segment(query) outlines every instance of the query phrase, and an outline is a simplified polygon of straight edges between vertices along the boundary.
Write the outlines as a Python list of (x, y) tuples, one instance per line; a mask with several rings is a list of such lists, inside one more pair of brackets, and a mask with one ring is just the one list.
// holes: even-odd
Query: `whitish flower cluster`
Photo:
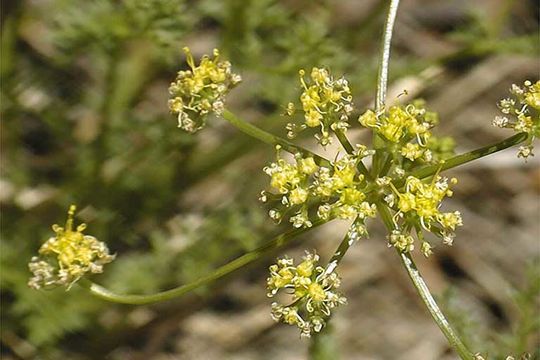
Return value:
[(44, 243), (39, 250), (39, 255), (32, 258), (29, 264), (29, 269), (33, 274), (28, 283), (29, 287), (36, 289), (53, 287), (58, 286), (65, 286), (69, 289), (74, 283), (87, 273), (102, 273), (104, 265), (113, 261), (116, 255), (110, 255), (107, 246), (102, 242), (91, 236), (82, 234), (87, 225), (81, 224), (73, 231), (73, 218), (76, 208), (73, 204), (69, 210), (65, 228), (53, 224), (53, 231), (57, 234)]
[(288, 305), (283, 305), (276, 302), (272, 303), (272, 318), (276, 321), (298, 326), (301, 331), (301, 336), (310, 337), (313, 333), (320, 332), (325, 324), (325, 320), (330, 316), (333, 308), (346, 303), (346, 298), (336, 291), (340, 285), (340, 279), (334, 271), (336, 264), (330, 264), (326, 269), (318, 264), (319, 256), (313, 253), (306, 253), (301, 263), (295, 266), (293, 259), (286, 258), (278, 259), (277, 264), (269, 266), (270, 276), (267, 280), (268, 296), (273, 297), (282, 289), (286, 289), (286, 292), (292, 294), (292, 302)]
[[(301, 131), (309, 127), (313, 128), (320, 127), (320, 134), (315, 135), (321, 145), (325, 146), (331, 142), (330, 129), (334, 131), (347, 131), (349, 117), (353, 110), (352, 97), (347, 80), (342, 77), (335, 80), (326, 69), (313, 67), (309, 79), (305, 80), (305, 70), (300, 70), (300, 81), (303, 88), (303, 92), (300, 97), (303, 113), (304, 111), (304, 124), (298, 125), (291, 123), (287, 124), (288, 137), (293, 138)], [(295, 111), (295, 107), (293, 103), (289, 103), (287, 107), (287, 115), (293, 115)]]
[(444, 198), (452, 196), (452, 191), (449, 184), (456, 184), (457, 180), (453, 178), (449, 180), (435, 174), (431, 182), (425, 182), (411, 175), (406, 180), (403, 191), (399, 191), (394, 185), (390, 184), (392, 191), (385, 199), (389, 206), (396, 211), (393, 219), (397, 229), (388, 238), (390, 246), (394, 246), (401, 251), (410, 251), (414, 249), (414, 240), (410, 233), (413, 228), (422, 242), (421, 250), (426, 257), (431, 254), (431, 245), (423, 239), (423, 230), (433, 233), (442, 238), (444, 244), (451, 245), (455, 236), (454, 232), (457, 227), (462, 225), (462, 219), (459, 211), (449, 212), (441, 212), (439, 208)]
[(397, 151), (402, 157), (411, 161), (421, 159), (427, 162), (431, 162), (433, 157), (431, 152), (428, 147), (428, 142), (432, 136), (430, 131), (438, 122), (437, 114), (426, 110), (422, 101), (417, 101), (412, 104), (404, 106), (391, 106), (386, 113), (377, 114), (371, 110), (368, 110), (358, 118), (359, 122), (365, 127), (373, 129), (381, 138), (391, 143), (397, 144)]
[(225, 97), (229, 91), (241, 81), (241, 77), (237, 74), (232, 73), (230, 61), (219, 61), (219, 51), (215, 48), (212, 59), (205, 55), (197, 67), (190, 51), (187, 47), (183, 49), (186, 54), (188, 64), (191, 70), (179, 71), (175, 81), (169, 86), (169, 92), (171, 97), (168, 103), (171, 112), (178, 115), (178, 127), (190, 133), (193, 133), (203, 128), (209, 113), (221, 114), (224, 109)]
[(277, 221), (281, 220), (287, 213), (294, 212), (290, 219), (294, 227), (308, 227), (312, 225), (309, 214), (310, 205), (319, 205), (314, 216), (326, 220), (333, 218), (348, 219), (376, 217), (376, 206), (365, 201), (366, 197), (364, 191), (367, 185), (364, 176), (358, 172), (357, 167), (361, 158), (367, 151), (359, 150), (356, 155), (346, 155), (334, 161), (328, 166), (318, 166), (312, 157), (303, 158), (299, 153), (295, 157), (296, 164), (292, 164), (281, 158), (278, 149), (277, 161), (264, 168), (264, 172), (271, 177), (270, 186), (278, 193), (263, 192), (260, 199), (265, 202), (271, 200), (279, 204), (279, 208), (270, 209), (270, 217)]
[(510, 91), (514, 98), (508, 98), (501, 100), (498, 105), (504, 116), (496, 116), (493, 122), (494, 126), (502, 128), (510, 128), (519, 133), (526, 133), (529, 135), (526, 145), (519, 147), (518, 157), (527, 158), (534, 155), (532, 142), (535, 138), (540, 136), (540, 80), (533, 84), (531, 81), (525, 81), (523, 88), (513, 84)]

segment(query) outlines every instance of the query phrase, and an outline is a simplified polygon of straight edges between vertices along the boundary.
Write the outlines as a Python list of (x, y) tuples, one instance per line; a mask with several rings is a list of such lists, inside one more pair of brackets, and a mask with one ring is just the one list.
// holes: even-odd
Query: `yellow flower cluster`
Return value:
[(359, 157), (350, 155), (346, 155), (332, 163), (333, 168), (321, 167), (319, 171), (315, 174), (315, 179), (313, 185), (313, 194), (322, 200), (323, 204), (319, 206), (317, 214), (320, 218), (327, 219), (331, 217), (336, 217), (342, 219), (353, 219), (357, 217), (363, 218), (372, 218), (376, 216), (376, 206), (365, 201), (366, 196), (363, 190), (366, 185), (364, 175), (358, 173), (357, 168)]
[[(300, 81), (303, 88), (303, 92), (300, 97), (305, 120), (301, 127), (291, 123), (287, 125), (288, 135), (289, 138), (294, 138), (298, 132), (310, 127), (320, 127), (322, 133), (315, 135), (321, 145), (326, 146), (331, 142), (330, 129), (334, 131), (346, 131), (349, 125), (348, 122), (349, 117), (353, 110), (352, 98), (348, 82), (343, 77), (335, 80), (326, 69), (313, 67), (310, 76), (306, 82), (304, 70), (300, 70)], [(292, 116), (295, 107), (293, 103), (289, 103), (287, 107), (287, 114)]]
[[(535, 138), (540, 136), (540, 80), (533, 84), (531, 81), (525, 81), (523, 88), (513, 84), (510, 91), (514, 98), (508, 98), (504, 99), (499, 102), (499, 107), (504, 116), (497, 116), (493, 121), (494, 126), (502, 128), (510, 128), (519, 133), (527, 133), (529, 136), (527, 144), (519, 148), (518, 157), (527, 158), (534, 155), (532, 142)], [(508, 119), (510, 115), (514, 119)]]
[[(299, 154), (295, 157), (296, 164), (292, 164), (279, 157), (279, 151), (277, 161), (264, 168), (264, 172), (270, 176), (270, 186), (277, 191), (277, 194), (263, 192), (261, 200), (266, 201), (270, 198), (277, 201), (286, 208), (291, 208), (297, 213), (289, 219), (295, 227), (310, 227), (312, 223), (309, 219), (307, 201), (312, 198), (313, 203), (319, 202), (317, 216), (322, 219), (327, 219), (336, 217), (342, 219), (354, 219), (358, 216), (362, 219), (376, 216), (376, 206), (365, 201), (366, 197), (363, 191), (366, 185), (364, 175), (357, 172), (357, 166), (361, 155), (346, 155), (333, 162), (330, 167), (316, 165), (314, 159), (310, 157), (304, 158)], [(270, 216), (276, 220), (281, 220), (282, 214), (277, 208), (270, 210)]]
[[(295, 215), (290, 219), (295, 227), (311, 227), (312, 223), (309, 219), (306, 203), (311, 193), (310, 177), (317, 172), (319, 168), (312, 157), (302, 158), (299, 153), (295, 158), (297, 164), (290, 164), (279, 156), (280, 146), (277, 146), (277, 161), (264, 168), (263, 171), (271, 178), (270, 183), (271, 187), (277, 191), (279, 195), (269, 194), (263, 191), (260, 199), (264, 202), (268, 201), (268, 197), (277, 198), (281, 195), (280, 203), (286, 207), (291, 207), (300, 208)], [(281, 220), (282, 214), (276, 209), (272, 209), (269, 213), (271, 218), (277, 221)]]
[(76, 208), (73, 204), (69, 210), (65, 228), (53, 224), (53, 229), (56, 234), (43, 244), (39, 250), (39, 255), (32, 258), (29, 264), (29, 270), (33, 273), (33, 277), (28, 282), (29, 287), (36, 289), (58, 286), (65, 286), (69, 289), (74, 283), (87, 273), (102, 273), (104, 265), (113, 261), (116, 255), (110, 255), (107, 246), (102, 242), (91, 236), (82, 234), (87, 225), (81, 224), (74, 231), (73, 226), (73, 218)]
[(399, 152), (403, 157), (412, 161), (422, 158), (429, 163), (433, 157), (427, 146), (428, 142), (431, 137), (430, 129), (438, 123), (437, 113), (426, 111), (421, 101), (417, 101), (406, 106), (393, 106), (388, 109), (387, 113), (377, 114), (371, 110), (368, 110), (358, 118), (361, 125), (372, 129), (384, 139), (392, 143), (397, 143), (400, 147)]
[[(389, 244), (397, 248), (402, 251), (410, 251), (414, 249), (413, 239), (411, 235), (406, 233), (412, 228), (416, 228), (419, 237), (423, 240), (421, 233), (422, 229), (434, 233), (443, 238), (443, 242), (448, 245), (451, 245), (454, 237), (454, 232), (457, 227), (462, 225), (462, 219), (459, 211), (449, 212), (443, 212), (439, 211), (440, 205), (444, 198), (452, 196), (452, 190), (450, 190), (450, 184), (456, 184), (457, 180), (453, 178), (449, 180), (436, 175), (430, 183), (426, 183), (416, 177), (410, 176), (406, 180), (404, 188), (404, 192), (400, 192), (394, 185), (390, 184), (394, 193), (386, 197), (386, 200), (395, 211), (394, 221), (399, 229), (403, 229), (404, 231), (397, 230), (389, 236)], [(431, 252), (431, 247), (427, 242), (423, 242), (422, 246), (422, 251), (427, 257)], [(402, 224), (398, 224), (398, 220), (402, 220)], [(415, 224), (421, 225), (417, 228)]]
[(292, 302), (288, 305), (283, 305), (276, 302), (272, 303), (271, 315), (274, 320), (299, 327), (302, 336), (309, 337), (314, 333), (320, 332), (325, 324), (325, 320), (330, 316), (333, 308), (346, 303), (346, 298), (336, 291), (340, 284), (340, 279), (334, 271), (335, 267), (334, 262), (325, 268), (319, 265), (319, 256), (313, 253), (306, 253), (301, 263), (295, 266), (293, 259), (286, 258), (278, 259), (277, 263), (269, 267), (270, 276), (267, 280), (268, 296), (273, 298), (281, 289), (287, 289), (292, 296)]
[(225, 97), (229, 91), (241, 81), (241, 77), (237, 74), (232, 73), (230, 61), (219, 61), (219, 51), (215, 48), (213, 53), (214, 57), (211, 60), (207, 55), (202, 58), (200, 64), (196, 66), (191, 51), (187, 47), (183, 49), (186, 54), (188, 64), (191, 70), (179, 71), (175, 81), (169, 86), (169, 92), (171, 97), (168, 103), (171, 112), (178, 115), (178, 127), (189, 133), (193, 133), (204, 127), (206, 119), (209, 113), (221, 114), (224, 109)]

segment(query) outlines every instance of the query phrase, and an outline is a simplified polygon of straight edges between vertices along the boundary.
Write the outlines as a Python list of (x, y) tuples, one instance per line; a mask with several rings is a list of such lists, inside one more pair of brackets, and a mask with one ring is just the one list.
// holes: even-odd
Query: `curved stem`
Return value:
[(168, 290), (154, 294), (142, 295), (118, 294), (86, 279), (82, 279), (78, 284), (87, 289), (94, 295), (104, 300), (118, 303), (138, 305), (160, 302), (179, 297), (195, 289), (208, 284), (233, 272), (250, 263), (259, 259), (264, 255), (271, 251), (282, 247), (288, 244), (298, 236), (327, 222), (324, 220), (318, 220), (313, 222), (312, 228), (294, 229), (286, 232), (276, 237), (262, 246), (237, 258), (234, 260), (220, 267), (211, 273), (190, 283)]
[[(409, 252), (402, 252), (396, 249), (407, 272), (423, 302), (426, 306), (432, 317), (452, 347), (459, 355), (463, 360), (474, 360), (474, 356), (472, 352), (468, 350), (440, 309), (416, 266)], [(390, 232), (394, 230), (395, 226), (389, 208), (380, 202), (376, 202), (377, 208), (386, 227)]]
[(222, 117), (241, 131), (250, 136), (270, 145), (279, 145), (286, 151), (293, 154), (300, 153), (307, 156), (313, 157), (315, 161), (318, 165), (323, 165), (327, 166), (330, 165), (330, 161), (302, 147), (296, 145), (283, 138), (276, 136), (261, 129), (243, 120), (228, 110), (224, 110)]

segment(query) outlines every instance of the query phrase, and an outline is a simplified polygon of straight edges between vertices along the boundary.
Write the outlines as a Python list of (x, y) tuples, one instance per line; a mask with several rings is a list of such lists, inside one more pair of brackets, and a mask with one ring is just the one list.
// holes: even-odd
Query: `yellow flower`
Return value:
[(308, 196), (308, 191), (300, 187), (297, 187), (290, 192), (289, 199), (290, 203), (294, 205), (301, 204), (303, 203), (307, 200)]
[(184, 48), (184, 50), (190, 70), (184, 71), (179, 71), (175, 81), (170, 85), (169, 90), (171, 97), (169, 101), (169, 108), (171, 112), (178, 115), (178, 126), (185, 131), (193, 133), (204, 127), (207, 116), (211, 113), (220, 114), (224, 111), (225, 95), (241, 81), (241, 77), (231, 72), (231, 64), (226, 61), (219, 61), (219, 52), (216, 48), (213, 53), (214, 58), (210, 59), (207, 55), (202, 58), (199, 65), (195, 65), (193, 57), (188, 47)]
[(408, 143), (403, 147), (401, 149), (401, 155), (410, 160), (413, 161), (419, 158), (423, 155), (424, 151), (421, 148), (419, 144), (416, 144)]
[(305, 173), (303, 174), (309, 175), (313, 174), (317, 171), (318, 167), (315, 162), (312, 156), (307, 158), (302, 158), (298, 161), (298, 165), (300, 172)]
[[(270, 276), (267, 280), (268, 296), (273, 298), (280, 289), (288, 289), (287, 293), (292, 294), (292, 304), (285, 306), (276, 302), (272, 303), (272, 309), (271, 314), (273, 319), (291, 325), (295, 325), (299, 327), (302, 336), (310, 337), (313, 333), (320, 332), (325, 323), (324, 319), (330, 316), (333, 308), (346, 303), (346, 298), (336, 291), (340, 285), (340, 279), (334, 271), (335, 266), (325, 268), (318, 266), (319, 258), (317, 254), (307, 252), (299, 266), (294, 266), (293, 260), (288, 258), (278, 259), (277, 264), (270, 266)], [(286, 272), (287, 276), (282, 276), (282, 272)]]
[(377, 126), (377, 117), (375, 113), (371, 110), (367, 110), (366, 112), (359, 117), (358, 121), (365, 127), (373, 128)]
[[(288, 136), (292, 138), (295, 137), (297, 132), (303, 130), (307, 127), (313, 128), (320, 127), (320, 133), (315, 135), (321, 145), (324, 146), (328, 145), (332, 139), (329, 132), (329, 129), (336, 131), (344, 131), (349, 127), (348, 118), (353, 110), (351, 93), (347, 82), (344, 78), (334, 79), (326, 69), (314, 67), (307, 79), (305, 70), (299, 70), (300, 80), (303, 90), (300, 99), (304, 113), (304, 124), (300, 126), (287, 125)], [(286, 109), (293, 109), (294, 105), (288, 105)], [(287, 114), (292, 115), (293, 111), (287, 110)]]
[(43, 287), (49, 287), (63, 285), (69, 289), (74, 283), (87, 273), (102, 273), (104, 265), (114, 260), (115, 255), (110, 255), (107, 246), (102, 242), (91, 236), (82, 234), (87, 225), (81, 224), (75, 229), (73, 229), (73, 218), (76, 208), (73, 204), (68, 211), (68, 218), (64, 227), (53, 225), (53, 229), (56, 234), (43, 244), (39, 250), (39, 255), (32, 258), (29, 267), (33, 275), (28, 284), (32, 288), (39, 289)]
[(540, 110), (540, 80), (535, 83), (536, 84), (529, 85), (529, 91), (525, 93), (525, 101), (527, 105), (534, 108), (538, 110)]
[(528, 138), (525, 144), (519, 148), (518, 157), (527, 158), (534, 155), (533, 150), (534, 148), (533, 143), (534, 139), (540, 136), (540, 81), (533, 83), (527, 80), (522, 87), (513, 84), (510, 91), (514, 98), (509, 98), (503, 99), (498, 103), (501, 112), (507, 116), (497, 116), (493, 122), (494, 126), (502, 128), (510, 128), (519, 133), (528, 133)]

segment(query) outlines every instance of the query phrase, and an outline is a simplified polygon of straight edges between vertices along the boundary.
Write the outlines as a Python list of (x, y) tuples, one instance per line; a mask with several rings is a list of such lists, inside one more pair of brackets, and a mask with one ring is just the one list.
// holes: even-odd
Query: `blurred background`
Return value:
[[(211, 119), (207, 128), (194, 136), (183, 133), (167, 110), (167, 88), (179, 68), (186, 68), (181, 48), (189, 45), (197, 58), (218, 47), (245, 81), (228, 96), (228, 108), (264, 129), (285, 136), (284, 106), (299, 95), (298, 69), (324, 66), (349, 78), (357, 113), (363, 112), (374, 99), (378, 50), (387, 1), (217, 0), (38, 0), (1, 2), (1, 169), (0, 184), (1, 228), (1, 358), (8, 359), (306, 359), (309, 342), (299, 338), (297, 328), (273, 323), (265, 287), (267, 268), (277, 253), (183, 298), (152, 306), (126, 306), (102, 302), (75, 285), (72, 290), (36, 291), (27, 288), (29, 259), (52, 233), (50, 224), (63, 223), (69, 204), (79, 205), (78, 221), (89, 223), (87, 232), (106, 242), (118, 258), (93, 280), (122, 293), (150, 293), (192, 281), (241, 254), (255, 248), (289, 226), (274, 226), (256, 197), (268, 182), (261, 168), (274, 158), (274, 150), (245, 136), (221, 120)], [(471, 348), (497, 360), (527, 351), (540, 359), (539, 307), (540, 283), (540, 176), (538, 156), (526, 162), (516, 158), (517, 149), (510, 149), (451, 171), (460, 181), (446, 207), (461, 211), (465, 220), (452, 248), (439, 247), (428, 261), (416, 253), (418, 264), (434, 293)], [(491, 120), (498, 114), (497, 101), (506, 96), (511, 84), (540, 78), (539, 10), (537, 0), (506, 0), (452, 1), (404, 0), (398, 14), (391, 61), (389, 102), (407, 89), (401, 101), (422, 97), (442, 118), (436, 134), (454, 136), (459, 153), (503, 139), (511, 133), (491, 126)], [(336, 311), (325, 347), (333, 359), (457, 359), (414, 291), (394, 251), (388, 250), (381, 223), (371, 222), (371, 238), (355, 245), (345, 258), (340, 271), (349, 305)], [(335, 221), (303, 237), (284, 253), (299, 257), (305, 249), (315, 249), (327, 260), (347, 230), (348, 223)], [(353, 143), (367, 143), (370, 137), (355, 125), (349, 132)], [(320, 152), (309, 135), (300, 143)], [(333, 158), (335, 148), (320, 154)]]

